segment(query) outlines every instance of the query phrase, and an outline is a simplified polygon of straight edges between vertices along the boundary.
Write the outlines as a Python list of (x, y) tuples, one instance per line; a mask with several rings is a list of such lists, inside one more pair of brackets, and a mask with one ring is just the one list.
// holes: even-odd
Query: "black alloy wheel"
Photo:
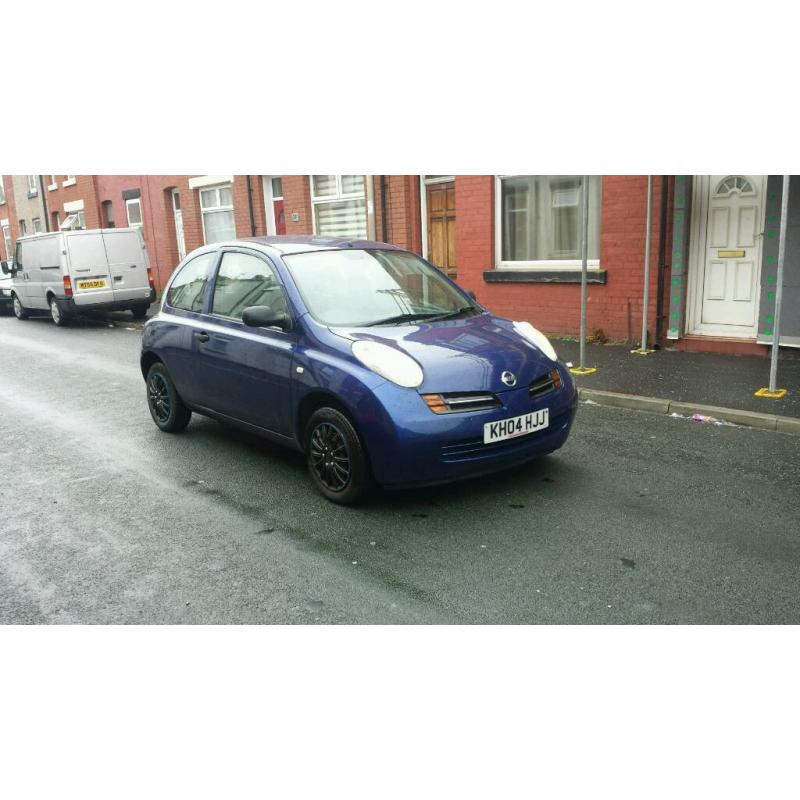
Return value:
[(152, 365), (148, 371), (146, 381), (147, 403), (152, 417), (156, 425), (165, 432), (176, 433), (184, 430), (190, 421), (192, 412), (185, 405), (178, 394), (166, 367), (161, 361)]
[(340, 504), (353, 504), (371, 487), (372, 480), (365, 449), (354, 426), (348, 417), (336, 408), (323, 407), (315, 410), (306, 427), (305, 449), (310, 477), (317, 488), (327, 499)]
[(312, 467), (319, 481), (329, 490), (333, 492), (341, 492), (346, 488), (351, 479), (351, 462), (346, 440), (343, 433), (332, 423), (325, 421), (318, 424), (312, 432), (310, 443), (310, 456)]

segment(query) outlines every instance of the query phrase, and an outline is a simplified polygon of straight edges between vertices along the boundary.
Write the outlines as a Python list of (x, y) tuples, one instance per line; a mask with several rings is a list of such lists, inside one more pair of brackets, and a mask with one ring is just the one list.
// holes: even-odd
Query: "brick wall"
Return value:
[[(479, 300), (500, 315), (516, 319), (525, 319), (549, 334), (575, 335), (579, 330), (580, 310), (580, 285), (552, 283), (485, 283), (482, 272), (494, 268), (494, 178), (490, 176), (456, 176), (456, 248), (459, 284), (476, 292)], [(607, 271), (607, 284), (589, 284), (587, 296), (587, 328), (589, 332), (599, 328), (612, 340), (638, 341), (641, 329), (644, 251), (646, 220), (646, 176), (603, 176), (601, 218), (600, 268)], [(655, 330), (658, 271), (658, 243), (661, 177), (654, 180), (653, 224), (651, 246), (651, 281), (648, 319), (651, 341)]]
[(98, 176), (88, 176), (80, 175), (76, 176), (76, 184), (69, 186), (63, 186), (68, 177), (64, 175), (57, 175), (57, 188), (52, 191), (46, 188), (46, 200), (48, 208), (48, 214), (51, 221), (53, 212), (57, 211), (62, 222), (65, 218), (64, 204), (76, 201), (82, 200), (84, 204), (84, 215), (86, 228), (100, 228), (100, 210), (97, 195), (96, 183)]
[[(302, 175), (298, 176), (282, 176), (282, 183), (287, 235), (313, 234), (313, 224), (310, 194), (310, 182), (308, 176)], [(297, 221), (292, 218), (296, 213), (299, 217)]]

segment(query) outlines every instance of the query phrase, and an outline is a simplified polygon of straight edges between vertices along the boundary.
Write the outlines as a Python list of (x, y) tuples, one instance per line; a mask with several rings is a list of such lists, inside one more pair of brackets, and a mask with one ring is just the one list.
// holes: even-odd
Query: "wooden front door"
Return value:
[(456, 269), (455, 226), (456, 215), (455, 204), (455, 183), (451, 181), (446, 183), (431, 184), (426, 187), (427, 221), (427, 257), (430, 262), (444, 271), (448, 276), (455, 278), (457, 273)]

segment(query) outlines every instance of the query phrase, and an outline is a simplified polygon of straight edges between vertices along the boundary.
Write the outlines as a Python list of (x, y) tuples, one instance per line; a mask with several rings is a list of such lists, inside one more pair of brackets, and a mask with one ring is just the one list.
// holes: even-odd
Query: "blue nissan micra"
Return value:
[(280, 236), (252, 238), (202, 247), (188, 255), (175, 271), (165, 291), (160, 312), (144, 326), (141, 362), (150, 414), (161, 431), (183, 431), (194, 412), (236, 425), (304, 452), (313, 483), (326, 498), (339, 503), (354, 503), (373, 482), (390, 487), (429, 485), (475, 476), (520, 463), (560, 448), (567, 439), (576, 410), (577, 394), (569, 373), (546, 337), (527, 322), (514, 322), (492, 315), (445, 275), (418, 256), (391, 245), (369, 241)]

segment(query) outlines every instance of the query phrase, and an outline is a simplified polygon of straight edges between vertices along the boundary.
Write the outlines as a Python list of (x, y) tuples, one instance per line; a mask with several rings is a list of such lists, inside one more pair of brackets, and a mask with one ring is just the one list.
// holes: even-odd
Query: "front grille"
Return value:
[(474, 393), (445, 393), (441, 395), (449, 410), (453, 412), (460, 411), (472, 411), (493, 409), (502, 406), (499, 400), (494, 394), (488, 393)]
[(434, 413), (441, 414), (489, 410), (501, 407), (501, 402), (494, 394), (483, 392), (468, 392), (464, 393), (423, 394), (422, 398)]
[(533, 382), (529, 386), (529, 397), (532, 399), (537, 398), (561, 386), (561, 379), (557, 370), (553, 370)]

